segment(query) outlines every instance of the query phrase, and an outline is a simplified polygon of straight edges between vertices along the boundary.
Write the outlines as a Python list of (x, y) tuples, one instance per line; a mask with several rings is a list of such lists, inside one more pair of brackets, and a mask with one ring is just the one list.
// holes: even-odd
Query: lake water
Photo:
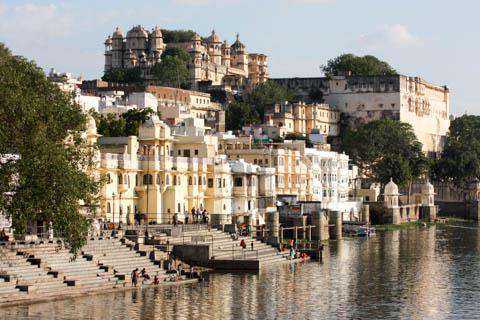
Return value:
[(425, 229), (418, 228), (380, 233), (370, 239), (350, 239), (330, 243), (323, 263), (312, 262), (274, 266), (257, 274), (211, 274), (208, 280), (202, 283), (176, 287), (156, 288), (92, 296), (61, 301), (0, 309), (0, 319), (237, 319), (449, 319), (480, 319), (480, 229), (475, 226), (447, 226), (439, 225)]

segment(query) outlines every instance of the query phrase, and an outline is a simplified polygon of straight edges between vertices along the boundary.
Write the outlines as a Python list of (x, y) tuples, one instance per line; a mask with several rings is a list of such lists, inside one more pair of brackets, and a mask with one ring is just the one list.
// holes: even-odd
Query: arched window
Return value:
[(170, 183), (169, 175), (166, 175), (166, 185), (168, 186)]
[(175, 174), (173, 177), (173, 185), (177, 185), (177, 177)]
[(123, 176), (120, 174), (118, 174), (118, 184), (123, 184)]
[(111, 181), (111, 177), (110, 173), (107, 173), (106, 177), (107, 181), (107, 184), (109, 184), (113, 181)]
[(152, 175), (148, 174), (145, 174), (143, 177), (143, 184), (146, 185), (150, 185), (154, 182), (153, 181)]
[(135, 175), (135, 185), (138, 186), (139, 185), (139, 181), (138, 176), (140, 175), (137, 175), (139, 174)]
[(156, 183), (157, 185), (161, 185), (160, 176), (161, 175), (157, 174), (156, 179)]
[(189, 176), (188, 180), (188, 184), (191, 185), (192, 185), (193, 180), (191, 176)]
[(177, 207), (178, 209), (179, 214), (181, 211), (181, 205), (182, 204), (178, 203)]
[(111, 211), (111, 206), (109, 202), (107, 202), (107, 213), (110, 213)]

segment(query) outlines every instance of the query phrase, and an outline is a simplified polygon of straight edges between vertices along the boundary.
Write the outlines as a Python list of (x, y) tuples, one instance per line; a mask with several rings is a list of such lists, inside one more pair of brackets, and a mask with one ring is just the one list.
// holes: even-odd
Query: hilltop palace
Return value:
[(111, 69), (140, 67), (146, 80), (150, 81), (154, 80), (150, 71), (151, 67), (160, 62), (162, 53), (169, 47), (177, 47), (185, 49), (191, 56), (191, 61), (188, 66), (192, 89), (198, 89), (198, 84), (202, 82), (207, 83), (212, 86), (220, 86), (224, 88), (235, 88), (253, 86), (268, 79), (267, 55), (262, 54), (248, 53), (245, 46), (240, 40), (238, 33), (234, 43), (230, 46), (226, 40), (222, 41), (214, 30), (208, 38), (202, 39), (197, 33), (190, 41), (178, 43), (165, 43), (160, 27), (156, 27), (151, 31), (145, 30), (142, 26), (138, 25), (129, 30), (125, 37), (119, 27), (105, 40), (105, 73)]

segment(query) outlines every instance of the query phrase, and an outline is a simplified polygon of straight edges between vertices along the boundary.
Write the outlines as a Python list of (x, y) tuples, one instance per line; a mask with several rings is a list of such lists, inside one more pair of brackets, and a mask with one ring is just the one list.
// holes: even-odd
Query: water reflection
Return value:
[(362, 239), (346, 240), (331, 243), (325, 253), (323, 264), (311, 263), (278, 266), (257, 274), (212, 274), (206, 282), (193, 285), (165, 288), (159, 288), (93, 296), (63, 301), (0, 309), (0, 319), (196, 319), (362, 319), (367, 318), (390, 319), (427, 319), (480, 318), (480, 312), (477, 307), (480, 296), (480, 247), (479, 230), (475, 227), (457, 227), (440, 226), (424, 229), (413, 229), (383, 233), (369, 240)]

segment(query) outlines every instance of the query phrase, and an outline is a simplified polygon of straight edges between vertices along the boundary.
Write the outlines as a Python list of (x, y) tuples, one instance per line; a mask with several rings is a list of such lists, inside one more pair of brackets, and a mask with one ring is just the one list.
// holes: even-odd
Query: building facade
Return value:
[(309, 93), (313, 90), (318, 90), (322, 92), (324, 101), (346, 115), (350, 119), (350, 123), (354, 125), (380, 119), (390, 119), (402, 121), (411, 125), (417, 137), (422, 144), (424, 152), (433, 156), (441, 152), (450, 125), (449, 116), (450, 112), (449, 89), (445, 86), (436, 86), (418, 77), (411, 77), (400, 75), (390, 76), (334, 76), (330, 78), (305, 78), (273, 79), (279, 84), (289, 88), (306, 101), (310, 100)]
[[(263, 208), (258, 205), (264, 203), (263, 199), (273, 194), (273, 169), (261, 170), (257, 167), (241, 169), (243, 163), (228, 161), (226, 156), (218, 153), (218, 137), (207, 132), (201, 119), (189, 119), (184, 126), (170, 127), (153, 115), (149, 120), (140, 127), (139, 136), (107, 138), (100, 138), (101, 162), (99, 170), (105, 176), (107, 181), (102, 190), (100, 207), (103, 216), (107, 221), (116, 222), (133, 223), (136, 216), (149, 223), (172, 223), (174, 215), (182, 222), (192, 208), (208, 211), (212, 223), (231, 223), (233, 217), (238, 214), (247, 215), (255, 223), (264, 219), (259, 214)], [(234, 177), (245, 177), (246, 189), (234, 189)]]
[(265, 124), (270, 126), (285, 129), (278, 132), (285, 134), (294, 133), (303, 135), (307, 135), (311, 133), (318, 133), (327, 136), (339, 136), (339, 127), (340, 113), (335, 109), (326, 104), (307, 104), (303, 102), (291, 103), (285, 102), (280, 104), (276, 104), (273, 108), (267, 111), (265, 115)]
[(213, 86), (222, 86), (228, 89), (250, 86), (266, 81), (268, 77), (267, 55), (255, 53), (249, 54), (245, 46), (240, 40), (238, 34), (235, 43), (229, 45), (226, 40), (222, 41), (214, 30), (208, 38), (203, 38), (196, 34), (190, 41), (179, 43), (164, 43), (161, 30), (157, 27), (149, 31), (138, 25), (129, 30), (125, 37), (118, 27), (105, 41), (105, 72), (114, 69), (133, 68), (138, 67), (142, 70), (145, 80), (154, 80), (150, 70), (154, 65), (160, 62), (162, 53), (169, 47), (177, 47), (185, 49), (192, 57), (188, 67), (190, 74), (190, 83), (193, 88), (198, 88), (198, 82), (208, 82)]

